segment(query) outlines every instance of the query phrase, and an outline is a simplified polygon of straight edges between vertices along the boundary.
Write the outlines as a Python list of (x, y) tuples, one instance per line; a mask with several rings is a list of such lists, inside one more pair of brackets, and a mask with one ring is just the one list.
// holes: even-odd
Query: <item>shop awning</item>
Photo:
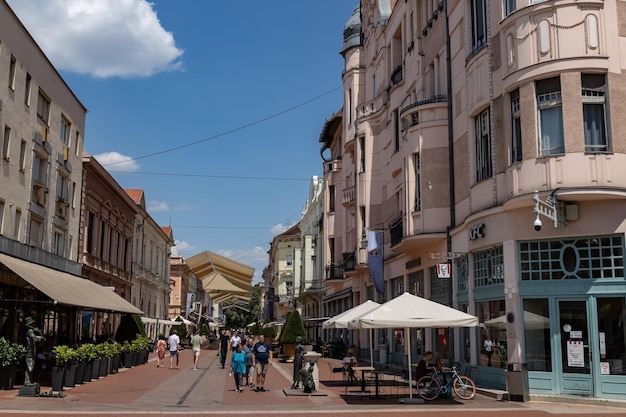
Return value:
[(253, 268), (212, 252), (204, 251), (187, 259), (187, 264), (197, 277), (202, 280), (202, 284), (204, 289), (214, 302), (221, 302), (230, 298), (250, 299), (251, 282), (254, 272)]
[(0, 262), (29, 284), (43, 293), (56, 303), (92, 310), (137, 314), (144, 315), (142, 311), (111, 290), (87, 279), (12, 257), (0, 253)]

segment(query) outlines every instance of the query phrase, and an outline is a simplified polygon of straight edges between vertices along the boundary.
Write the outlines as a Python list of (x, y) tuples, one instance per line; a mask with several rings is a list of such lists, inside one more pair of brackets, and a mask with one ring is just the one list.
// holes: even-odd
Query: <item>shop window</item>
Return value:
[(624, 279), (624, 244), (623, 235), (614, 235), (612, 236), (604, 236), (557, 240), (532, 241), (519, 243), (520, 274), (522, 280), (528, 281), (533, 280), (589, 279)]
[(539, 371), (552, 372), (552, 364), (550, 340), (550, 319), (548, 299), (525, 299), (523, 302), (523, 317), (524, 339), (525, 357), (529, 371)]
[(606, 367), (601, 366), (600, 369), (608, 369), (602, 373), (607, 372), (612, 375), (626, 375), (626, 356), (625, 329), (626, 314), (625, 301), (624, 297), (615, 297), (611, 298), (597, 298), (598, 331), (600, 360), (601, 364), (606, 364)]
[(476, 287), (480, 287), (492, 285), (502, 284), (504, 281), (503, 246), (499, 246), (488, 250), (476, 252), (473, 255), (474, 285)]
[(505, 368), (507, 355), (506, 321), (505, 300), (499, 300), (483, 301), (477, 303), (477, 312), (479, 320), (482, 324), (482, 334), (480, 339), (479, 354), (479, 364), (485, 366)]

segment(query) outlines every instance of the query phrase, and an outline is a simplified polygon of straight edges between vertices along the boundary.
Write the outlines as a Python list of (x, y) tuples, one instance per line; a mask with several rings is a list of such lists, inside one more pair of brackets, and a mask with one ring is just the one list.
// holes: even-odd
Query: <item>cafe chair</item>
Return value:
[(342, 375), (342, 382), (347, 385), (348, 380), (348, 376), (346, 370), (341, 366), (338, 367), (334, 366), (332, 362), (328, 362), (327, 361), (330, 372), (330, 376), (331, 382), (334, 382), (335, 375), (339, 373), (343, 374)]

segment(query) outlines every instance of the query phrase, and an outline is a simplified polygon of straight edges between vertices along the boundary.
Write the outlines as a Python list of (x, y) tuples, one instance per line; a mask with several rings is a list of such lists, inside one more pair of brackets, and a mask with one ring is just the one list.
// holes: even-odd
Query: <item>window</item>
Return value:
[(463, 292), (469, 290), (469, 278), (468, 257), (467, 255), (463, 255), (455, 260), (455, 269), (457, 281), (457, 292)]
[(360, 136), (359, 141), (359, 153), (360, 159), (359, 172), (361, 173), (366, 171), (365, 150), (365, 138)]
[(485, 366), (506, 368), (506, 346), (507, 341), (506, 336), (506, 330), (501, 327), (501, 320), (504, 324), (504, 319), (506, 316), (505, 302), (502, 298), (501, 300), (482, 301), (477, 303), (477, 315), (481, 323), (485, 323), (482, 329), (482, 336), (478, 346), (479, 354), (479, 364)]
[(573, 239), (521, 242), (519, 246), (520, 264), (520, 278), (525, 281), (536, 280), (592, 279), (624, 279), (624, 246), (623, 235), (613, 235)]
[(45, 94), (40, 89), (38, 97), (37, 112), (38, 119), (46, 125), (48, 125), (50, 113), (50, 101)]
[(391, 298), (394, 298), (404, 293), (404, 277), (402, 276), (398, 276), (400, 277), (393, 278), (390, 283), (391, 287)]
[(414, 295), (424, 297), (424, 270), (419, 270), (408, 275), (408, 292)]
[(515, 89), (510, 95), (511, 105), (511, 163), (514, 163), (522, 161), (522, 146), (521, 123), (520, 101), (519, 96), (519, 89)]
[(606, 343), (603, 354), (602, 347), (600, 348), (601, 362), (609, 362), (609, 371), (611, 375), (626, 375), (626, 363), (624, 363), (624, 352), (626, 352), (626, 347), (623, 321), (626, 316), (626, 309), (624, 296), (620, 297), (608, 298), (597, 298), (597, 311), (599, 334), (600, 340)]
[(399, 116), (398, 111), (397, 109), (392, 112), (394, 131), (394, 152), (398, 152), (400, 148), (400, 135)]
[(32, 177), (34, 182), (38, 183), (44, 186), (47, 184), (47, 160), (40, 156), (39, 154), (35, 153), (33, 160), (33, 172)]
[(334, 212), (335, 210), (335, 186), (333, 185), (329, 185), (328, 192), (329, 190), (329, 212)]
[(77, 185), (75, 181), (72, 182), (71, 195), (72, 193), (71, 204), (72, 208), (76, 208), (77, 187)]
[(0, 200), (0, 235), (3, 235), (3, 224), (4, 216), (5, 204), (4, 200)]
[(604, 152), (608, 151), (608, 142), (606, 124), (606, 102), (605, 98), (606, 94), (605, 74), (581, 74), (582, 93), (583, 113), (585, 152)]
[(14, 90), (15, 86), (16, 64), (16, 58), (12, 55), (11, 54), (9, 72), (8, 87), (12, 90)]
[(21, 220), (21, 214), (22, 214), (20, 209), (16, 209), (15, 216), (14, 231), (13, 229), (14, 239), (18, 241), (19, 241), (20, 236)]
[(31, 90), (32, 78), (31, 76), (28, 72), (26, 75), (25, 89), (24, 102), (25, 105), (30, 106), (30, 96)]
[(24, 172), (25, 171), (25, 167), (26, 161), (25, 162), (26, 156), (26, 148), (27, 144), (25, 140), (21, 140), (20, 146), (19, 167), (20, 171)]
[(9, 126), (5, 125), (4, 129), (4, 133), (2, 147), (2, 158), (7, 161), (9, 160), (9, 146), (11, 133), (11, 129)]
[(294, 257), (293, 253), (287, 253), (285, 257), (285, 262), (286, 266), (291, 267), (293, 266), (293, 261)]
[(473, 255), (474, 285), (476, 287), (481, 287), (499, 284), (503, 284), (504, 280), (503, 246), (497, 246), (497, 247), (487, 250), (476, 252)]
[(472, 31), (471, 36), (472, 50), (475, 51), (479, 49), (485, 45), (487, 40), (486, 27), (486, 9), (485, 0), (471, 0), (471, 29)]
[(85, 251), (89, 254), (94, 254), (94, 236), (95, 214), (89, 211), (88, 215), (87, 234)]
[(62, 142), (68, 146), (69, 146), (71, 123), (64, 117), (61, 118), (61, 119), (59, 136)]
[(415, 183), (414, 188), (415, 195), (414, 200), (414, 211), (421, 211), (421, 174), (420, 157), (420, 153), (413, 154), (414, 168), (414, 179)]
[(64, 233), (56, 230), (54, 232), (52, 245), (53, 244), (52, 252), (57, 255), (62, 257), (64, 256), (65, 242), (65, 238)]
[(476, 181), (479, 182), (491, 177), (492, 173), (491, 147), (490, 132), (490, 116), (489, 109), (486, 109), (478, 115), (475, 119), (476, 145)]
[(42, 249), (43, 225), (43, 220), (32, 215), (29, 230), (29, 244), (30, 246)]
[(560, 85), (560, 77), (554, 77), (549, 79), (536, 81), (536, 95), (538, 111), (539, 133), (539, 156), (546, 156), (565, 153), (563, 128), (562, 105)]
[(57, 172), (56, 191), (56, 195), (57, 201), (62, 201), (67, 202), (68, 198), (68, 183), (69, 183), (68, 179), (61, 174)]
[(529, 371), (543, 371), (552, 372), (550, 321), (549, 304), (547, 299), (525, 299), (523, 302), (523, 309), (525, 352)]
[(516, 9), (516, 0), (504, 0), (504, 6), (505, 16), (507, 16), (514, 12)]
[(431, 295), (430, 293), (431, 299), (445, 300), (447, 303), (448, 299), (450, 286), (450, 278), (439, 278), (437, 272), (437, 266), (429, 268)]

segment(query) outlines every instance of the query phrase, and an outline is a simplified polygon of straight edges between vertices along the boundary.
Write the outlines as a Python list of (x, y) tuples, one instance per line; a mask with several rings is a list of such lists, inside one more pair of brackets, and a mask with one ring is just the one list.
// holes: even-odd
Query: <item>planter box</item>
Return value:
[(62, 391), (63, 387), (63, 382), (65, 370), (65, 367), (60, 367), (54, 366), (56, 367), (52, 367), (51, 372), (52, 381), (51, 382), (51, 390), (54, 391)]
[(72, 364), (65, 367), (64, 385), (66, 387), (74, 387), (76, 382), (75, 383), (77, 365), (76, 364)]
[(74, 380), (75, 384), (81, 384), (85, 381), (83, 381), (83, 376), (85, 368), (85, 362), (81, 362), (76, 364), (75, 376)]
[(85, 363), (83, 375), (83, 383), (86, 383), (91, 381), (92, 369), (92, 362), (87, 362), (89, 363)]
[(122, 355), (116, 355), (111, 358), (110, 359), (110, 369), (109, 373), (113, 374), (118, 372), (120, 366), (121, 356)]
[(102, 358), (100, 360), (99, 377), (103, 377), (107, 376), (108, 372), (109, 364), (109, 358)]
[(12, 390), (15, 382), (16, 365), (10, 365), (8, 366), (0, 366), (0, 390)]
[(91, 380), (96, 380), (99, 378), (100, 370), (100, 366), (101, 360), (99, 359), (95, 359), (97, 360), (93, 360), (92, 365)]
[(127, 368), (131, 368), (132, 366), (132, 353), (128, 352), (127, 352), (123, 354), (123, 359), (124, 367)]

